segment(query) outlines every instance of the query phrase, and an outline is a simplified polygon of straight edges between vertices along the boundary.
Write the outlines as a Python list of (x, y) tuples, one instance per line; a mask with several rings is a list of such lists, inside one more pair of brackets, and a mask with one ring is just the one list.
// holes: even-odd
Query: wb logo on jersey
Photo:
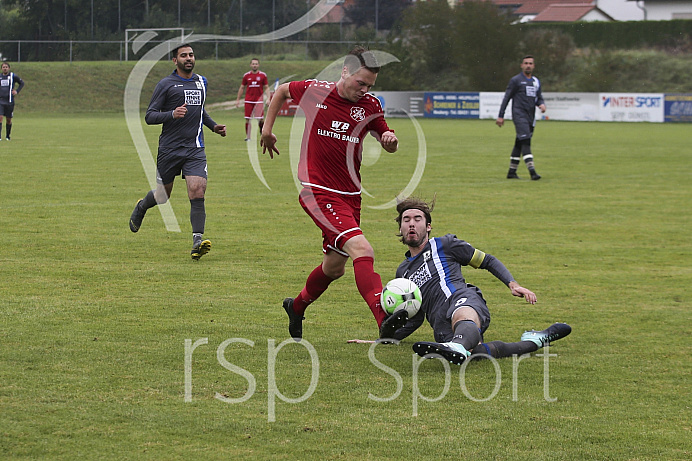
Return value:
[(202, 105), (202, 92), (199, 90), (184, 90), (185, 96), (185, 103), (188, 105), (195, 105), (197, 106)]
[(346, 122), (336, 121), (332, 121), (331, 126), (331, 130), (338, 133), (344, 133), (349, 129), (350, 125), (350, 124)]

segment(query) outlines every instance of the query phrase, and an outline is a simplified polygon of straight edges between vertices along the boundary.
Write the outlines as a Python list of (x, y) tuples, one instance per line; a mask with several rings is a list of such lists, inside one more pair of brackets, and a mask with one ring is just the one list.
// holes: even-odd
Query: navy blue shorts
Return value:
[(15, 104), (13, 103), (3, 103), (1, 104), (0, 105), (0, 116), (4, 116), (10, 118), (14, 117), (13, 116), (13, 112)]
[(525, 117), (520, 117), (514, 118), (513, 114), (513, 122), (515, 127), (516, 137), (518, 140), (531, 139), (534, 130), (534, 126), (533, 121)]
[(436, 342), (447, 342), (451, 341), (454, 335), (453, 326), (451, 322), (453, 314), (458, 308), (465, 307), (470, 307), (476, 311), (481, 321), (479, 327), (481, 335), (488, 329), (490, 322), (490, 312), (479, 288), (472, 285), (468, 284), (466, 289), (458, 290), (446, 301), (445, 305), (438, 308), (433, 313), (429, 314), (429, 321), (433, 329)]
[(161, 184), (169, 184), (173, 182), (175, 177), (182, 173), (182, 177), (189, 176), (198, 176), (207, 179), (207, 162), (204, 148), (200, 147), (182, 147), (178, 148), (159, 148), (157, 159), (157, 182)]

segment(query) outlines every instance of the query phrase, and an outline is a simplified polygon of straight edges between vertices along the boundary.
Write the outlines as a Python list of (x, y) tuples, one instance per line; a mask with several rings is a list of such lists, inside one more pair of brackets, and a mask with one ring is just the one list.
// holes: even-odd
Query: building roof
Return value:
[(521, 2), (521, 6), (514, 11), (514, 14), (520, 15), (535, 14), (539, 14), (551, 6), (554, 5), (568, 4), (573, 5), (577, 4), (582, 5), (591, 5), (594, 3), (590, 0), (586, 1), (572, 0), (528, 0)]
[(580, 3), (566, 3), (562, 4), (552, 4), (540, 12), (533, 20), (533, 22), (573, 22), (583, 20), (593, 20), (612, 21), (613, 18), (592, 4)]
[(334, 7), (322, 18), (316, 23), (321, 24), (329, 24), (345, 22), (351, 22), (350, 18), (346, 15), (346, 8), (350, 7), (354, 2), (354, 0), (345, 0), (339, 1), (335, 0), (331, 2), (328, 2), (327, 5), (334, 5)]

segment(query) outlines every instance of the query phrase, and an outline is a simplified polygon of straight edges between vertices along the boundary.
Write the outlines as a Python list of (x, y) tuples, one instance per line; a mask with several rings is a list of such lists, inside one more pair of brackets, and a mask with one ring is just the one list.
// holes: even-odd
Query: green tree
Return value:
[(511, 23), (512, 19), (492, 3), (478, 0), (466, 1), (457, 7), (454, 13), (453, 29), (449, 33), (454, 36), (452, 54), (453, 60), (459, 71), (467, 77), (470, 85), (469, 89), (479, 91), (498, 91), (505, 87), (509, 78), (517, 69), (517, 63), (520, 58), (520, 37), (519, 32)]
[(366, 26), (373, 27), (377, 26), (377, 30), (390, 30), (400, 18), (405, 10), (413, 4), (411, 0), (355, 0), (350, 6), (346, 7), (346, 14), (351, 21), (358, 27)]

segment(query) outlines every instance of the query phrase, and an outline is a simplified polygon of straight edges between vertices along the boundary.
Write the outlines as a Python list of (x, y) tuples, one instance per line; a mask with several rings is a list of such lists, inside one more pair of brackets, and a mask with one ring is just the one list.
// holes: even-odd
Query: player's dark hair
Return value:
[(257, 61), (259, 62), (261, 61), (257, 58), (253, 58), (252, 57), (251, 62), (253, 61)]
[(187, 47), (193, 48), (192, 47), (189, 43), (185, 43), (180, 45), (179, 45), (171, 50), (170, 57), (171, 55), (171, 59), (175, 58), (178, 56), (178, 52), (180, 48)]
[[(408, 197), (398, 202), (396, 207), (398, 215), (395, 219), (399, 226), (399, 230), (401, 228), (402, 216), (405, 211), (412, 209), (416, 209), (421, 211), (424, 213), (426, 220), (426, 225), (431, 224), (432, 220), (431, 214), (434, 208), (436, 200), (436, 194), (430, 203), (429, 203), (422, 199), (417, 197)], [(403, 243), (403, 235), (399, 232), (397, 236), (402, 238)]]
[(7, 61), (2, 61), (2, 63), (0, 63), (0, 67), (3, 64), (7, 64), (9, 68), (10, 67), (11, 67), (10, 63)]
[(344, 66), (348, 69), (349, 75), (356, 73), (361, 68), (365, 68), (373, 73), (378, 74), (380, 70), (379, 64), (375, 56), (372, 52), (361, 46), (356, 46), (349, 52), (344, 61)]
[(522, 62), (526, 59), (530, 58), (531, 59), (535, 59), (533, 55), (527, 55), (522, 58)]

